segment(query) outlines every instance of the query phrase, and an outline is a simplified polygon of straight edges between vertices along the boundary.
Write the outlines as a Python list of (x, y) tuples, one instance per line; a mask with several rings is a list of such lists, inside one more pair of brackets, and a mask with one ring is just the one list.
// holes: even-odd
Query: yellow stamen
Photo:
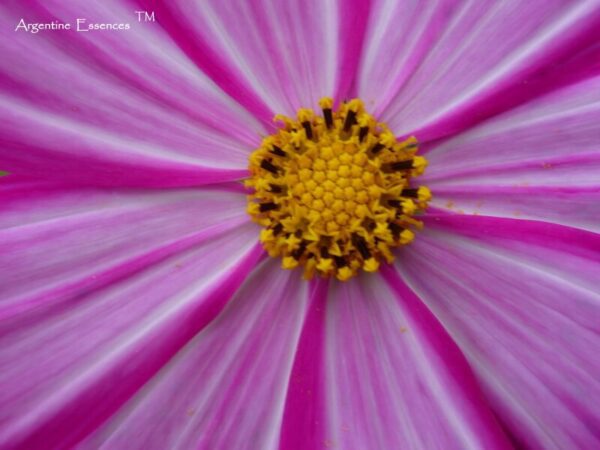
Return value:
[(357, 274), (359, 270), (374, 272), (379, 269), (381, 261), (393, 262), (392, 249), (410, 243), (415, 237), (413, 230), (423, 227), (413, 216), (426, 208), (431, 196), (429, 188), (413, 186), (412, 179), (424, 172), (427, 162), (422, 156), (415, 156), (418, 141), (413, 137), (399, 143), (391, 131), (365, 111), (363, 103), (357, 98), (344, 103), (334, 112), (332, 98), (324, 98), (319, 101), (324, 116), (317, 116), (312, 109), (299, 109), (296, 119), (279, 115), (274, 119), (282, 125), (278, 132), (263, 139), (262, 145), (249, 157), (250, 178), (244, 184), (255, 191), (249, 197), (248, 212), (256, 222), (263, 226), (260, 239), (269, 255), (282, 258), (282, 267), (288, 270), (303, 265), (305, 278), (309, 279), (316, 274), (345, 281)]

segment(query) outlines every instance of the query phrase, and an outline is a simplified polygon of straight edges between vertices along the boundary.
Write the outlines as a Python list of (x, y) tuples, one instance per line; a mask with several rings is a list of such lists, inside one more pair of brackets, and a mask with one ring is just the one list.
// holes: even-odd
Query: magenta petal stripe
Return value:
[(397, 261), (396, 266), (402, 276), (443, 324), (464, 353), (476, 374), (494, 411), (521, 447), (534, 449), (595, 448), (600, 445), (600, 417), (597, 406), (600, 401), (600, 363), (597, 357), (600, 334), (600, 291), (598, 287), (600, 276), (600, 235), (559, 225), (531, 221), (457, 215), (443, 215), (427, 219), (426, 230)]
[(215, 169), (197, 166), (180, 165), (164, 160), (133, 159), (129, 161), (106, 161), (100, 154), (96, 157), (85, 152), (86, 143), (79, 145), (72, 141), (69, 145), (74, 157), (62, 159), (60, 154), (40, 146), (33, 147), (12, 142), (0, 138), (0, 146), (10, 152), (3, 153), (0, 149), (0, 164), (11, 174), (27, 176), (35, 179), (81, 186), (148, 188), (184, 188), (240, 180), (248, 176), (247, 169), (231, 170)]
[[(4, 448), (70, 448), (99, 426), (150, 379), (172, 356), (215, 317), (263, 254), (262, 248), (250, 242), (248, 231), (233, 233), (167, 260), (103, 289), (91, 293), (76, 304), (63, 309), (62, 314), (45, 316), (32, 323), (25, 323), (0, 337), (0, 383), (3, 387), (0, 400), (4, 406), (0, 424), (0, 445)], [(29, 358), (17, 357), (25, 352)]]
[(277, 447), (287, 390), (289, 385), (294, 353), (308, 309), (308, 285), (294, 272), (280, 271), (276, 261), (270, 260), (263, 264), (248, 278), (216, 320), (203, 330), (184, 348), (114, 417), (81, 444), (82, 449), (113, 448), (139, 448), (159, 450), (173, 448), (223, 449), (272, 449)]
[[(421, 141), (428, 141), (458, 132), (485, 118), (503, 111), (531, 98), (529, 89), (513, 89), (521, 82), (546, 76), (545, 70), (564, 61), (597, 42), (597, 31), (600, 20), (600, 6), (595, 0), (578, 2), (537, 0), (528, 2), (506, 1), (456, 2), (440, 2), (440, 8), (448, 8), (443, 30), (432, 49), (424, 57), (416, 71), (401, 87), (382, 117), (397, 132), (418, 135)], [(384, 41), (388, 54), (395, 52), (394, 41)]]
[(437, 321), (419, 300), (392, 271), (388, 270), (381, 276), (360, 276), (356, 283), (332, 284), (327, 306), (326, 339), (326, 364), (327, 432), (325, 444), (333, 448), (356, 449), (376, 448), (387, 449), (497, 449), (510, 447), (483, 398), (466, 362), (455, 345)]
[(310, 303), (309, 308), (297, 348), (294, 355), (294, 363), (290, 376), (279, 446), (280, 450), (287, 450), (317, 448), (323, 446), (326, 441), (326, 392), (324, 382), (324, 370), (325, 362), (324, 357), (325, 317), (328, 281), (322, 279), (311, 283)]
[(367, 18), (370, 17), (372, 0), (354, 0), (338, 2), (339, 27), (338, 40), (337, 44), (340, 48), (340, 54), (338, 58), (338, 78), (337, 87), (334, 93), (334, 98), (339, 100), (358, 96), (357, 77), (361, 61), (367, 24)]
[(442, 227), (449, 231), (471, 237), (497, 238), (527, 245), (537, 246), (541, 250), (545, 249), (558, 251), (581, 256), (590, 268), (596, 270), (600, 268), (595, 266), (600, 262), (600, 234), (549, 223), (525, 220), (517, 220), (480, 216), (449, 214), (445, 215), (430, 215), (423, 218), (427, 227)]

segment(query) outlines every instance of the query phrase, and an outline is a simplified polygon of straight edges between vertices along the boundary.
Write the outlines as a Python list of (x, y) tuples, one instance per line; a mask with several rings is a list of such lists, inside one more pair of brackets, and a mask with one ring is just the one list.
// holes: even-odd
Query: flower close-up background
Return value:
[[(235, 1), (3, 0), (0, 5), (0, 449), (500, 449), (600, 449), (600, 1), (239, 0)], [(276, 252), (266, 242), (286, 227), (305, 224), (301, 207), (280, 223), (264, 221), (269, 209), (285, 208), (282, 202), (252, 203), (252, 178), (277, 177), (297, 138), (319, 155), (316, 133), (329, 133), (323, 99), (344, 111), (334, 151), (343, 152), (364, 124), (367, 143), (385, 136), (382, 128), (354, 118), (352, 98), (395, 136), (379, 158), (372, 147), (364, 150), (378, 178), (398, 182), (388, 190), (403, 198), (398, 217), (415, 224), (405, 245), (381, 248), (384, 232), (392, 241), (396, 216), (373, 215), (373, 231), (366, 225), (338, 246), (329, 235), (318, 238), (334, 246), (310, 256), (305, 235), (289, 233)], [(414, 180), (433, 196), (408, 218), (406, 209), (417, 159), (387, 162), (386, 155), (413, 138), (427, 169)], [(71, 30), (19, 27), (21, 19), (26, 24), (71, 23)], [(283, 128), (276, 116), (297, 117), (304, 129)], [(318, 215), (325, 231), (341, 214)], [(289, 136), (289, 147), (255, 150)], [(92, 24), (127, 24), (127, 28), (93, 28)], [(315, 112), (307, 127), (304, 107)], [(271, 160), (253, 157), (278, 150)], [(392, 209), (401, 201), (382, 196)]]

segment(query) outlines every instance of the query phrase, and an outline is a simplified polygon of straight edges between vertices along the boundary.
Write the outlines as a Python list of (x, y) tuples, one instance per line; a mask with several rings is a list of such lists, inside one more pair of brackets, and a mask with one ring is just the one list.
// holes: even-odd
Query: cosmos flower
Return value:
[[(162, 449), (590, 449), (600, 447), (600, 361), (598, 357), (600, 313), (600, 177), (600, 4), (596, 1), (258, 1), (45, 1), (0, 3), (0, 169), (10, 174), (0, 179), (0, 448)], [(358, 211), (360, 184), (347, 201), (356, 203), (341, 227), (326, 228), (342, 214), (322, 216), (319, 202), (297, 208), (267, 193), (300, 185), (302, 167), (316, 174), (322, 135), (335, 158), (354, 150), (378, 162), (375, 186), (402, 198), (385, 197), (387, 208), (353, 235), (345, 233)], [(110, 29), (14, 31), (21, 18), (27, 23), (113, 24)], [(329, 245), (323, 254), (312, 248), (303, 213)], [(362, 126), (368, 143), (386, 143), (381, 158), (370, 147), (357, 151)], [(290, 164), (294, 142), (311, 157)], [(380, 242), (397, 242), (405, 230), (415, 235), (391, 246), (393, 262)], [(270, 173), (284, 179), (289, 184), (270, 188)], [(324, 237), (329, 230), (343, 241), (338, 248)], [(403, 189), (414, 189), (414, 216)], [(415, 182), (434, 194), (419, 199)], [(328, 113), (335, 117), (336, 134), (329, 132)], [(403, 221), (399, 226), (389, 212), (397, 208)], [(272, 119), (277, 114), (291, 118), (278, 125)]]

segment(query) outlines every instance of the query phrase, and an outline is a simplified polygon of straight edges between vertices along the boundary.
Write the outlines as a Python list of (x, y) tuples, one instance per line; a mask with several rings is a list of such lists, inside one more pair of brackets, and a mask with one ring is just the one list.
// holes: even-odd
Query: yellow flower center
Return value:
[(422, 227), (422, 223), (412, 216), (426, 207), (431, 195), (427, 187), (414, 187), (412, 178), (421, 174), (428, 163), (423, 157), (415, 156), (418, 146), (414, 136), (399, 143), (386, 125), (378, 122), (364, 110), (364, 104), (357, 99), (342, 103), (337, 111), (333, 111), (333, 99), (325, 98), (319, 102), (324, 116), (315, 115), (311, 109), (299, 109), (296, 119), (276, 115), (282, 126), (278, 132), (263, 139), (261, 146), (251, 154), (249, 168), (252, 176), (245, 183), (255, 191), (249, 197), (248, 212), (255, 221), (264, 227), (259, 238), (272, 257), (282, 257), (282, 266), (288, 270), (303, 265), (305, 278), (310, 279), (316, 274), (346, 280), (357, 274), (360, 269), (370, 272), (378, 270), (381, 260), (393, 262), (392, 249), (410, 243), (414, 237), (412, 229)]

